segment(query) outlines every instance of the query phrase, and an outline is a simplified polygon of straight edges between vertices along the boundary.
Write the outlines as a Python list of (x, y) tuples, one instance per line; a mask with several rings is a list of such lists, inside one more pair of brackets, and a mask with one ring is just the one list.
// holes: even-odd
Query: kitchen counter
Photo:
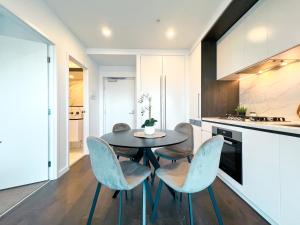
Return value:
[[(290, 121), (292, 122), (255, 122), (248, 120), (250, 121), (238, 121), (232, 120), (222, 119), (215, 117), (204, 117), (203, 119), (202, 117), (202, 122), (210, 122), (214, 123), (227, 125), (245, 128), (251, 129), (268, 132), (281, 134), (291, 136), (300, 137), (300, 122)], [(287, 125), (299, 125), (299, 127), (285, 126)]]

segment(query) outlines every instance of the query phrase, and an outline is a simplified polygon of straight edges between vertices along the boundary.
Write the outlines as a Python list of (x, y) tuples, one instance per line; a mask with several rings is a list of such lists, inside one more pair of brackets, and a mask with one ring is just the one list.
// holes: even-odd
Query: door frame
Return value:
[(66, 144), (67, 149), (66, 153), (67, 165), (67, 169), (69, 169), (71, 165), (70, 166), (70, 161), (69, 157), (70, 157), (69, 135), (69, 62), (70, 60), (77, 64), (78, 65), (83, 68), (83, 85), (84, 93), (83, 91), (84, 96), (83, 96), (85, 115), (84, 113), (83, 128), (83, 152), (85, 156), (89, 153), (88, 150), (87, 144), (85, 140), (89, 135), (89, 72), (88, 67), (79, 61), (69, 53), (67, 53), (67, 60), (66, 77), (65, 75), (66, 83), (66, 119), (67, 129)]
[[(118, 77), (114, 76), (106, 76), (102, 78), (103, 82), (103, 88), (102, 92), (103, 100), (103, 133), (105, 132), (106, 128), (106, 113), (105, 97), (106, 99), (105, 92), (106, 88), (105, 83), (106, 80), (111, 79), (120, 79), (133, 80), (134, 84), (134, 87), (136, 87), (136, 77), (122, 76)], [(134, 119), (134, 124), (132, 128), (136, 128), (137, 124), (137, 115), (136, 117), (137, 111), (136, 94), (136, 88), (134, 88), (134, 112), (135, 110)]]

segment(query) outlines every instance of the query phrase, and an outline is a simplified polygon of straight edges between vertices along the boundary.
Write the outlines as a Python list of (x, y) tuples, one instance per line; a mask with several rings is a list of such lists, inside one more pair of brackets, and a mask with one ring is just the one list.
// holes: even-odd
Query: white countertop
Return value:
[[(300, 121), (282, 122), (255, 122), (248, 120), (250, 121), (239, 121), (223, 119), (218, 118), (214, 117), (204, 117), (203, 119), (202, 117), (202, 121), (206, 121), (220, 123), (231, 125), (232, 125), (255, 128), (259, 129), (263, 129), (273, 131), (284, 132), (294, 134), (299, 134), (300, 136), (300, 128), (298, 127), (283, 126), (284, 123), (284, 125), (295, 124), (300, 125)], [(201, 119), (196, 119), (196, 120), (200, 120)]]

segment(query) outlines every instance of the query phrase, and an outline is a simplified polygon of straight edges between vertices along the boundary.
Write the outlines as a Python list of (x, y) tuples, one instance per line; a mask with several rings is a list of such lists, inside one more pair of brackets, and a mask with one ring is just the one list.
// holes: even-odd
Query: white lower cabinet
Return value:
[(202, 127), (198, 126), (193, 125), (194, 141), (194, 153), (196, 153), (199, 148), (200, 147), (202, 142), (201, 139), (202, 139), (201, 136), (201, 128)]
[(253, 207), (260, 214), (268, 220), (271, 224), (278, 225), (293, 225), (300, 224), (300, 138), (268, 132), (264, 132), (256, 130), (240, 128), (233, 126), (202, 122), (202, 143), (212, 136), (211, 127), (215, 126), (227, 129), (241, 131), (243, 144), (242, 148), (243, 168), (243, 185), (241, 186), (225, 175), (220, 177)]
[(280, 185), (279, 162), (279, 135), (277, 134), (268, 133), (254, 130), (243, 129), (243, 186), (245, 196), (258, 208), (266, 215), (274, 220), (274, 222), (279, 223), (280, 215)]
[(281, 194), (281, 220), (280, 225), (293, 225), (300, 224), (300, 138), (285, 136), (280, 134), (280, 172)]
[(202, 144), (206, 141), (212, 137), (212, 133), (210, 132), (208, 132), (204, 130), (202, 130), (201, 135), (201, 144)]

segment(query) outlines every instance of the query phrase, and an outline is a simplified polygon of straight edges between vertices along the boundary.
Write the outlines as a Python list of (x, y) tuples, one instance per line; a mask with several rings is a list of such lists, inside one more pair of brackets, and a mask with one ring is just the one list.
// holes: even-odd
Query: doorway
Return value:
[(131, 77), (105, 77), (104, 80), (104, 132), (107, 133), (111, 132), (114, 124), (119, 123), (127, 123), (131, 128), (135, 128), (135, 78)]
[(69, 57), (69, 116), (68, 121), (69, 119), (68, 125), (69, 124), (68, 128), (69, 156), (69, 167), (75, 163), (82, 158), (85, 154), (84, 148), (85, 114), (85, 102), (84, 95), (85, 91), (84, 84), (84, 68), (80, 65), (73, 59)]

